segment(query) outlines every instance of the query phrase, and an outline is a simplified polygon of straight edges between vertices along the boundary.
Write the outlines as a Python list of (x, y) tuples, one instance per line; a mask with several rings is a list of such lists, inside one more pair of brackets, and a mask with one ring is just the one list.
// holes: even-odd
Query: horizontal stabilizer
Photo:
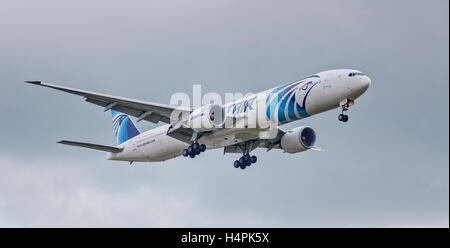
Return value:
[(24, 81), (27, 83), (39, 85), (41, 84), (41, 81)]
[(98, 150), (108, 152), (114, 153), (118, 153), (122, 151), (124, 149), (120, 148), (119, 148), (107, 146), (95, 144), (86, 143), (70, 141), (63, 140), (58, 142), (58, 143), (68, 145), (81, 147)]

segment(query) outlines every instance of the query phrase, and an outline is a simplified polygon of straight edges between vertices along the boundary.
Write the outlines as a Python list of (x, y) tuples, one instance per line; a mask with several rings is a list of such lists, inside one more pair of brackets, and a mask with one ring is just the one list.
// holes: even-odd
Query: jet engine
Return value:
[(288, 131), (281, 137), (281, 147), (285, 152), (292, 153), (302, 152), (314, 147), (316, 139), (316, 134), (314, 130), (310, 127), (302, 126), (303, 127), (298, 127)]
[(223, 127), (225, 120), (224, 116), (225, 112), (221, 105), (206, 105), (193, 111), (190, 118), (191, 128), (197, 131), (206, 131), (214, 129)]

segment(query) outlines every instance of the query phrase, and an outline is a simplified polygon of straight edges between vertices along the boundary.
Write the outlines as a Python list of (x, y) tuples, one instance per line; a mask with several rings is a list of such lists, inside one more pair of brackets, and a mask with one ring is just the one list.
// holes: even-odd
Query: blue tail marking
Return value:
[(120, 144), (140, 134), (140, 133), (128, 115), (119, 112), (111, 109), (111, 113), (113, 118), (113, 126), (114, 134), (117, 139), (117, 143)]

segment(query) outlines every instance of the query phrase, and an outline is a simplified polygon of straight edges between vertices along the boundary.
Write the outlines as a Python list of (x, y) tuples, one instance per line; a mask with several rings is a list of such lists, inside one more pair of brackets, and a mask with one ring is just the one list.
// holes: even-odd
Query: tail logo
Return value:
[(111, 110), (111, 111), (113, 118), (113, 130), (114, 134), (117, 139), (117, 143), (120, 144), (136, 136), (140, 133), (128, 115), (119, 112), (114, 110)]
[(124, 114), (120, 113), (120, 114), (115, 115), (113, 119), (113, 124), (114, 136), (117, 137), (119, 130), (120, 127), (123, 122), (128, 116)]

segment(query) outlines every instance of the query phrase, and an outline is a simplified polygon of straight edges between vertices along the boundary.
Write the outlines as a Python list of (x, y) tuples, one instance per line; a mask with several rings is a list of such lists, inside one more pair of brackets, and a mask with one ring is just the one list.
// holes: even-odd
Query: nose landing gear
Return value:
[(339, 113), (338, 119), (339, 121), (346, 122), (348, 121), (348, 115), (344, 114), (344, 112), (348, 110), (348, 108), (354, 104), (354, 100), (344, 99), (340, 104), (342, 108), (342, 111), (340, 115)]
[(348, 115), (346, 115), (342, 113), (338, 116), (338, 120), (343, 122), (347, 122), (348, 120)]
[(202, 144), (197, 143), (199, 142), (194, 142), (194, 143), (190, 145), (187, 149), (183, 150), (183, 156), (186, 157), (190, 156), (189, 157), (193, 158), (197, 155), (198, 155), (206, 150), (206, 145)]

